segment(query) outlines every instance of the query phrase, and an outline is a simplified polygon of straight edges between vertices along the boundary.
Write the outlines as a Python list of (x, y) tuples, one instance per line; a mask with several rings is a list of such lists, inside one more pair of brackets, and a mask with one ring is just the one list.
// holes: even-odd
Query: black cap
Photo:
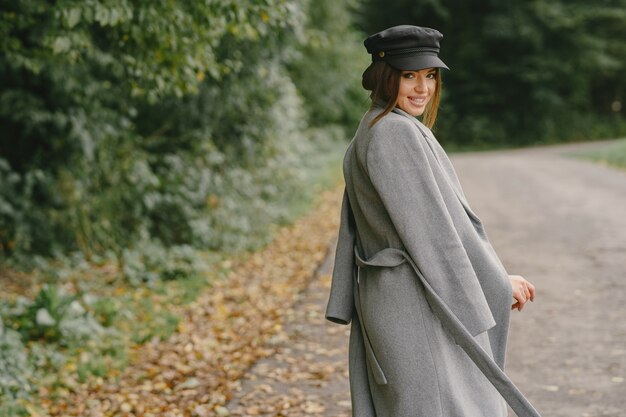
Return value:
[(364, 42), (367, 51), (372, 55), (372, 62), (382, 61), (386, 62), (394, 68), (400, 70), (409, 70), (416, 71), (427, 68), (442, 68), (449, 69), (438, 56), (440, 46), (439, 42), (444, 36), (438, 31), (431, 28), (407, 25), (402, 25), (389, 28), (368, 37)]

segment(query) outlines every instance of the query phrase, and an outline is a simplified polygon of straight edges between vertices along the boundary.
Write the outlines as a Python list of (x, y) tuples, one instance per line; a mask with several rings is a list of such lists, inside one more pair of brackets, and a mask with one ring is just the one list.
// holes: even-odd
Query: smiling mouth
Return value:
[(426, 97), (421, 98), (415, 97), (408, 97), (410, 102), (416, 105), (421, 106), (425, 104), (426, 102)]

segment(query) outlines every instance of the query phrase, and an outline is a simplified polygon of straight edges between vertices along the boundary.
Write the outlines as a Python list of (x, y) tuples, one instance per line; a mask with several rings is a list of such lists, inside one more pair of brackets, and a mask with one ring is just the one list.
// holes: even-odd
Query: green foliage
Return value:
[[(285, 224), (308, 207), (321, 182), (328, 181), (330, 164), (338, 167), (347, 127), (351, 130), (366, 104), (360, 85), (360, 40), (350, 28), (348, 6), (332, 1), (269, 0), (192, 2), (148, 2), (137, 0), (64, 0), (56, 2), (27, 0), (0, 4), (0, 261), (37, 269), (49, 283), (33, 298), (0, 304), (0, 315), (7, 325), (2, 339), (0, 365), (0, 389), (15, 392), (14, 397), (0, 396), (0, 415), (29, 415), (21, 401), (31, 395), (25, 382), (37, 380), (37, 385), (69, 389), (93, 375), (100, 376), (124, 365), (129, 344), (167, 337), (176, 331), (180, 318), (155, 300), (157, 296), (174, 303), (191, 301), (208, 282), (201, 272), (216, 265), (203, 259), (256, 248), (268, 241), (276, 225)], [(123, 292), (95, 297), (107, 284), (95, 270), (98, 266), (115, 267), (124, 274)]]
[(36, 387), (61, 387), (70, 388), (78, 382), (83, 382), (91, 376), (102, 376), (112, 369), (118, 369), (126, 365), (126, 346), (119, 332), (110, 327), (123, 311), (119, 305), (115, 305), (105, 298), (71, 296), (56, 285), (44, 285), (32, 301), (22, 297), (13, 303), (3, 302), (0, 306), (0, 415), (14, 416), (29, 415), (26, 405), (32, 403), (32, 396), (36, 394)]
[(560, 140), (618, 136), (624, 133), (624, 99), (626, 95), (626, 49), (623, 40), (626, 36), (626, 2), (622, 0), (599, 2), (577, 1), (483, 1), (433, 0), (416, 3), (405, 0), (390, 3), (380, 0), (365, 0), (360, 23), (366, 32), (371, 33), (392, 25), (408, 22), (437, 28), (443, 32), (442, 57), (452, 70), (444, 73), (444, 99), (437, 128), (439, 136), (447, 143), (483, 146), (514, 146)]
[(0, 417), (27, 417), (32, 415), (25, 407), (21, 402), (13, 399), (4, 399), (0, 404)]
[[(155, 171), (166, 167), (178, 150), (177, 137), (168, 150), (154, 149), (151, 142), (171, 139), (167, 132), (170, 123), (179, 121), (160, 117), (151, 109), (158, 108), (163, 112), (172, 106), (181, 107), (180, 115), (211, 103), (183, 99), (205, 86), (230, 85), (226, 77), (248, 76), (243, 68), (256, 68), (266, 57), (280, 50), (282, 33), (298, 26), (298, 17), (282, 0), (241, 6), (235, 1), (183, 6), (172, 3), (144, 4), (137, 2), (64, 2), (51, 6), (28, 1), (6, 6), (1, 18), (6, 24), (5, 53), (0, 64), (1, 83), (0, 118), (4, 131), (0, 141), (0, 153), (6, 158), (2, 163), (2, 175), (10, 180), (3, 191), (2, 249), (3, 253), (38, 253), (49, 255), (70, 250), (80, 250), (89, 257), (110, 250), (119, 255), (141, 236), (149, 236), (154, 228), (168, 228), (150, 223), (150, 212), (165, 208), (175, 212), (172, 223), (188, 210), (187, 204), (169, 201), (188, 184), (161, 184)], [(181, 125), (177, 134), (185, 133), (188, 140), (203, 141), (189, 158), (201, 157), (207, 146), (210, 155), (214, 140), (207, 129), (222, 121), (217, 107), (216, 115), (203, 110), (196, 119), (204, 121), (197, 126)], [(178, 165), (189, 163), (199, 171), (191, 181), (212, 168), (210, 161), (188, 161), (184, 157)], [(236, 143), (246, 136), (236, 133), (219, 139), (223, 143)], [(242, 51), (261, 50), (244, 67)], [(271, 108), (275, 94), (264, 88), (261, 95), (267, 97), (265, 108)], [(222, 107), (233, 114), (237, 102)], [(172, 236), (166, 236), (189, 242), (188, 236)], [(238, 120), (232, 120), (225, 126), (237, 124)]]
[(145, 283), (153, 283), (159, 279), (163, 279), (167, 280), (171, 279), (184, 278), (194, 274), (204, 269), (199, 257), (196, 255), (196, 251), (191, 246), (174, 246), (166, 249), (161, 245), (148, 241), (141, 244), (137, 245), (135, 250), (125, 250), (122, 256), (123, 272), (125, 277), (131, 284), (138, 285)]
[(84, 297), (87, 304), (95, 319), (104, 327), (111, 327), (115, 325), (116, 320), (123, 318), (121, 314), (120, 306), (115, 303), (113, 299), (106, 297), (96, 297), (85, 295)]
[(34, 300), (21, 299), (14, 307), (9, 310), (5, 317), (12, 327), (19, 331), (26, 340), (44, 340), (58, 343), (64, 346), (76, 345), (89, 339), (96, 338), (104, 333), (104, 329), (84, 307), (77, 297), (66, 294), (56, 285), (45, 285), (36, 296)]
[(152, 318), (150, 321), (142, 320), (134, 327), (131, 339), (133, 343), (141, 344), (153, 339), (159, 339), (164, 340), (176, 332), (178, 325), (180, 321), (180, 317), (167, 311), (162, 311), (158, 313), (154, 310), (154, 306), (149, 299), (143, 305), (143, 313)]
[(19, 333), (5, 326), (0, 318), (0, 415), (9, 411), (14, 407), (16, 412), (19, 408), (12, 400), (28, 397), (33, 389), (30, 379), (33, 375), (33, 371), (28, 361), (27, 352), (21, 340)]
[[(77, 251), (90, 263), (115, 258), (132, 284), (184, 276), (202, 266), (193, 260), (195, 250), (249, 250), (267, 242), (273, 226), (292, 217), (291, 207), (311, 199), (312, 191), (303, 187), (301, 182), (322, 166), (306, 162), (338, 138), (333, 127), (325, 136), (317, 134), (328, 125), (353, 125), (361, 114), (357, 42), (349, 24), (347, 6), (327, 0), (317, 3), (276, 0), (197, 2), (188, 4), (118, 0), (63, 1), (49, 4), (31, 0), (0, 5), (1, 39), (0, 80), (0, 258), (31, 264), (34, 255), (58, 258)], [(329, 87), (320, 95), (319, 84)]]
[(307, 43), (298, 50), (298, 56), (290, 65), (291, 71), (295, 84), (305, 100), (307, 110), (306, 115), (311, 124), (318, 126), (335, 124), (346, 127), (350, 136), (352, 134), (362, 115), (369, 105), (368, 94), (360, 84), (360, 75), (370, 62), (362, 47), (363, 34), (351, 29), (354, 12), (359, 8), (359, 2), (355, 0), (343, 1), (317, 0), (309, 11), (309, 19), (306, 28)]

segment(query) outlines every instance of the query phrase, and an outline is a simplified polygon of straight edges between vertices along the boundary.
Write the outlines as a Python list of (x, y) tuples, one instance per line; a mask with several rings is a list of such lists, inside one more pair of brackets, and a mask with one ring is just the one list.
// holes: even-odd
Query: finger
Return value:
[(535, 295), (535, 289), (534, 285), (529, 282), (528, 284), (528, 288), (530, 293), (530, 300), (533, 301), (534, 301)]
[(517, 302), (514, 304), (515, 308), (516, 308), (520, 311), (522, 310), (526, 301), (526, 298), (520, 293), (519, 293), (514, 296), (514, 297)]

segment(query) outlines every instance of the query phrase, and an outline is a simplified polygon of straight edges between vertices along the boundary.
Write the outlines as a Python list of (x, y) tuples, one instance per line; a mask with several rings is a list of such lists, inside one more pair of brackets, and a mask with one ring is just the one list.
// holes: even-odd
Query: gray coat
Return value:
[(349, 359), (350, 381), (354, 417), (505, 417), (507, 413), (503, 396), (520, 417), (540, 416), (503, 372), (510, 311), (512, 299), (508, 275), (488, 240), (481, 222), (468, 205), (455, 172), (446, 154), (427, 127), (400, 109), (395, 109), (371, 128), (369, 124), (382, 109), (374, 106), (364, 117), (346, 152), (343, 169), (346, 184), (332, 285), (326, 316), (331, 321), (343, 324), (352, 322)]

